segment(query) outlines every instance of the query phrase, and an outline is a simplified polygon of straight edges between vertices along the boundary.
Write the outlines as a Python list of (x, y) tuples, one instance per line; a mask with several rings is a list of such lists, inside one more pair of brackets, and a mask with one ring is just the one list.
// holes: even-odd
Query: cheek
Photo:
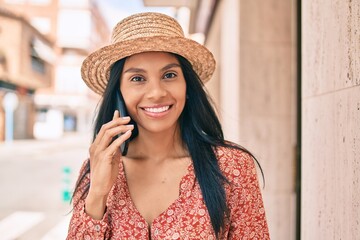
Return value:
[(125, 102), (126, 108), (128, 112), (128, 113), (131, 117), (133, 115), (137, 105), (138, 99), (137, 101), (138, 97), (136, 95), (127, 90), (122, 90), (122, 94)]
[(128, 98), (124, 97), (125, 104), (127, 109), (129, 113), (131, 113), (135, 110), (133, 109), (136, 109), (136, 103), (135, 99), (131, 98)]
[(177, 96), (178, 98), (182, 100), (181, 101), (185, 102), (186, 100), (186, 84), (183, 84), (177, 88), (177, 93), (178, 91)]
[(176, 99), (176, 112), (177, 110), (180, 115), (181, 113), (184, 109), (186, 101), (186, 88), (182, 88), (178, 87), (176, 93), (173, 92), (173, 98)]
[(183, 76), (179, 76), (183, 79), (180, 81), (176, 82), (176, 84), (172, 85), (171, 88), (170, 92), (171, 92), (173, 96), (177, 96), (176, 97), (179, 101), (180, 99), (185, 101), (186, 99), (186, 82)]
[(184, 90), (181, 94), (180, 93), (178, 97), (180, 101), (181, 101), (184, 105), (186, 101), (186, 89), (184, 89)]

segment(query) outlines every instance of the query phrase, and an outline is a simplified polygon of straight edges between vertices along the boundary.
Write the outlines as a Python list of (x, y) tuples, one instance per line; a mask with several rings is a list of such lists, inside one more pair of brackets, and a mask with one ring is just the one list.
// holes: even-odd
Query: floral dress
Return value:
[[(196, 180), (193, 165), (189, 165), (187, 174), (181, 178), (179, 197), (149, 225), (136, 208), (130, 196), (122, 163), (120, 163), (120, 172), (107, 200), (107, 208), (102, 220), (94, 220), (84, 212), (84, 200), (80, 198), (82, 192), (78, 190), (72, 202), (76, 203), (71, 220), (67, 240), (74, 240), (133, 239), (147, 240), (152, 239), (216, 239), (211, 223), (210, 217), (203, 199), (199, 184)], [(225, 185), (225, 189), (230, 216), (225, 222), (225, 226), (220, 233), (219, 239), (259, 239), (263, 240), (270, 239), (262, 198), (258, 182), (254, 160), (247, 154), (237, 149), (218, 147), (217, 153), (220, 169), (230, 183)], [(91, 180), (88, 175), (81, 185), (80, 189)], [(81, 171), (84, 171), (85, 162)]]

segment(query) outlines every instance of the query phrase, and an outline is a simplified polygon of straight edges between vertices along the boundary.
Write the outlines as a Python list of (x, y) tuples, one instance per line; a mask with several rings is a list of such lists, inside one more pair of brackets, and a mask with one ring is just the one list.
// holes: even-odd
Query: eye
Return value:
[(135, 76), (131, 78), (130, 81), (135, 82), (140, 82), (144, 81), (144, 78), (140, 76)]
[(177, 76), (176, 73), (170, 72), (168, 73), (166, 73), (163, 78), (165, 79), (169, 79), (174, 78)]

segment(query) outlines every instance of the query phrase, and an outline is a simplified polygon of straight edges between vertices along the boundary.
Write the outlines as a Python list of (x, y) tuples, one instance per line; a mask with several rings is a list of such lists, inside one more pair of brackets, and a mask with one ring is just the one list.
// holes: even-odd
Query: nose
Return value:
[(149, 81), (147, 92), (147, 96), (148, 98), (157, 99), (165, 97), (167, 94), (167, 90), (164, 85), (165, 84), (160, 81), (162, 80), (152, 80), (154, 81)]

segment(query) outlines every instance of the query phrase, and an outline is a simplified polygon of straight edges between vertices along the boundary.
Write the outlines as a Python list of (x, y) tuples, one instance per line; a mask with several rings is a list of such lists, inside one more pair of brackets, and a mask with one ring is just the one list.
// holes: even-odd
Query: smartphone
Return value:
[[(128, 116), (128, 115), (125, 104), (124, 100), (122, 96), (119, 91), (116, 94), (116, 108), (119, 112), (120, 113), (120, 117), (123, 117)], [(121, 144), (120, 149), (123, 156), (125, 156), (127, 153), (129, 141), (129, 139), (128, 139), (123, 143)], [(118, 137), (122, 135), (120, 134), (119, 134)]]

